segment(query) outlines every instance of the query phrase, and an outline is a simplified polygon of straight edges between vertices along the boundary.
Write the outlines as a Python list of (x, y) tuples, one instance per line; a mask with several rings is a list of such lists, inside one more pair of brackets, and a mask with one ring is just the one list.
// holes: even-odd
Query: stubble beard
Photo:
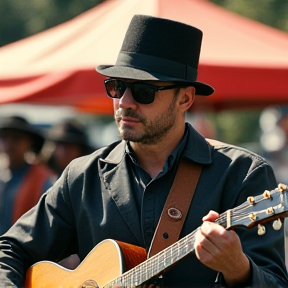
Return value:
[[(128, 141), (151, 145), (155, 144), (165, 136), (170, 131), (174, 124), (176, 119), (176, 112), (175, 105), (176, 97), (174, 97), (172, 102), (164, 114), (158, 116), (152, 120), (148, 121), (145, 117), (130, 109), (131, 108), (124, 110), (124, 109), (116, 111), (115, 119), (121, 139)], [(126, 126), (121, 123), (121, 117), (125, 116), (129, 116), (138, 119), (144, 128), (144, 131), (135, 131), (132, 127)]]

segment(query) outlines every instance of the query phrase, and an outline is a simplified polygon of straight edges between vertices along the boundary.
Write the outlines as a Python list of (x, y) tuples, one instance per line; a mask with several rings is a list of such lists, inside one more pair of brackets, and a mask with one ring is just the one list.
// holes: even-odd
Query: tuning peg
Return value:
[(278, 219), (274, 221), (272, 227), (273, 225), (274, 230), (280, 230), (282, 226), (282, 223), (280, 219), (278, 217)]
[(263, 194), (263, 198), (266, 199), (270, 199), (271, 198), (271, 194), (270, 191), (266, 190), (265, 190)]
[(264, 226), (260, 224), (258, 224), (258, 235), (260, 235), (260, 236), (265, 234), (266, 230), (265, 226)]
[(255, 200), (253, 196), (249, 196), (247, 199), (247, 200), (251, 205), (255, 204)]
[(280, 183), (278, 185), (278, 190), (279, 188), (280, 192), (284, 192), (287, 188), (288, 187), (284, 184)]
[(250, 215), (249, 213), (249, 217), (251, 221), (255, 221), (257, 216), (256, 215), (255, 213), (251, 213)]

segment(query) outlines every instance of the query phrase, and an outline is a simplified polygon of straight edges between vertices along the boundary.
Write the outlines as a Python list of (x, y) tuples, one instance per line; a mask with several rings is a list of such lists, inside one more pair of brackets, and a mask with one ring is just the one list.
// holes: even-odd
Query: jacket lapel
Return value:
[(120, 144), (115, 147), (105, 159), (100, 159), (100, 171), (102, 171), (102, 175), (100, 175), (103, 180), (104, 184), (106, 188), (109, 192), (112, 198), (115, 202), (124, 220), (126, 221), (127, 225), (136, 238), (139, 244), (143, 243), (143, 239), (140, 226), (139, 216), (133, 193), (130, 187), (129, 178), (127, 172), (126, 162), (124, 157), (125, 153), (126, 142), (122, 141)]

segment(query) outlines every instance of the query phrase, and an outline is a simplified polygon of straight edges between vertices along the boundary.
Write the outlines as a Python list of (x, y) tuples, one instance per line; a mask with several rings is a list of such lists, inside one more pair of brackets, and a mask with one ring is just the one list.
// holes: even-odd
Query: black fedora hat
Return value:
[(131, 21), (127, 31), (115, 65), (101, 65), (95, 68), (101, 74), (110, 77), (123, 78), (139, 80), (153, 80), (177, 82), (190, 84), (196, 88), (196, 94), (206, 96), (211, 95), (214, 91), (213, 87), (201, 82), (196, 81), (197, 77), (198, 65), (201, 47), (202, 37), (202, 31), (192, 26), (179, 22), (161, 18), (143, 15), (135, 15)]
[(24, 118), (20, 116), (14, 115), (13, 116), (9, 116), (0, 120), (0, 132), (8, 129), (17, 130), (28, 134), (32, 136), (33, 142), (33, 146), (32, 148), (35, 153), (39, 153), (44, 143), (45, 139), (41, 130), (37, 128), (31, 124)]

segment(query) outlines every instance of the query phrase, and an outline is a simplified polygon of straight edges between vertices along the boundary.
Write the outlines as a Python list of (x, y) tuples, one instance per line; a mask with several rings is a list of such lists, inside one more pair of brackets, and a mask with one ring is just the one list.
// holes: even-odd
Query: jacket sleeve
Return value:
[[(0, 237), (0, 287), (22, 287), (25, 275), (28, 268), (35, 263), (44, 259), (56, 262), (75, 252), (73, 249), (76, 247), (75, 238), (75, 227), (73, 221), (73, 214), (68, 191), (68, 187), (66, 179), (68, 174), (68, 168), (62, 176), (47, 192), (43, 194), (36, 206), (23, 215), (5, 234)], [(57, 238), (56, 235), (62, 235)]]
[[(251, 272), (250, 284), (246, 287), (253, 288), (264, 288), (268, 287), (272, 288), (288, 287), (287, 273), (285, 264), (284, 237), (284, 224), (280, 230), (273, 230), (272, 223), (268, 222), (263, 224), (265, 227), (266, 233), (260, 237), (257, 232), (257, 226), (250, 229), (243, 227), (236, 227), (235, 231), (236, 231), (241, 240), (243, 250), (250, 262)], [(256, 196), (261, 194), (266, 190), (274, 190), (277, 186), (274, 174), (271, 167), (264, 161), (258, 165), (251, 168), (241, 185), (238, 202), (243, 203), (246, 201), (248, 196)], [(216, 281), (216, 287), (226, 287), (225, 282), (221, 274), (218, 274)], [(270, 207), (270, 200), (265, 200), (267, 203), (267, 208)], [(257, 202), (254, 209), (257, 211)], [(284, 202), (286, 201), (287, 197), (284, 197)], [(287, 203), (285, 203), (286, 208), (287, 210)]]

